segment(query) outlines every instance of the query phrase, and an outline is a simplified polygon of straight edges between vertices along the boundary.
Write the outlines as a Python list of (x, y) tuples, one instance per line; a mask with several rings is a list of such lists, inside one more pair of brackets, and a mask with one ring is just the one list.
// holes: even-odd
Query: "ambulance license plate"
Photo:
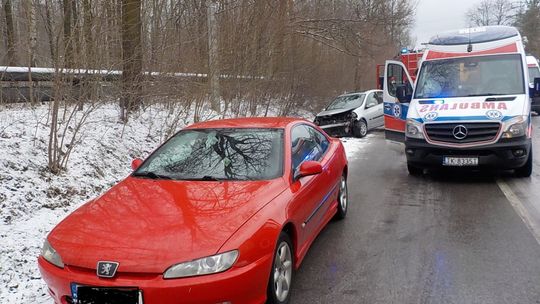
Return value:
[(479, 161), (478, 157), (451, 157), (445, 156), (443, 160), (443, 165), (446, 166), (462, 167), (467, 166), (478, 166), (479, 162)]

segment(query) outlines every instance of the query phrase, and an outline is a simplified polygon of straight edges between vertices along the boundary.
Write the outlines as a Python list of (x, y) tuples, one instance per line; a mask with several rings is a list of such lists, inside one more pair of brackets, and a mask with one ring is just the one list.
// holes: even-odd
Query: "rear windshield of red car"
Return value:
[(276, 178), (283, 174), (283, 129), (264, 129), (258, 128), (242, 129), (225, 128), (227, 129), (194, 129), (184, 130), (179, 132), (151, 155), (133, 175), (135, 176), (181, 180), (266, 180)]

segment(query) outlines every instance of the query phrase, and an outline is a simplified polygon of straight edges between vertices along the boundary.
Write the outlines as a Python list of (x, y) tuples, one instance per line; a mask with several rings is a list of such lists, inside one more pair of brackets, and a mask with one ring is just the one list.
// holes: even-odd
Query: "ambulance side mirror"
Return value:
[(412, 95), (407, 89), (407, 85), (399, 85), (396, 90), (396, 94), (397, 98), (400, 103), (410, 103), (412, 99)]
[(533, 94), (532, 92), (531, 97), (540, 97), (540, 78), (535, 78), (534, 81)]

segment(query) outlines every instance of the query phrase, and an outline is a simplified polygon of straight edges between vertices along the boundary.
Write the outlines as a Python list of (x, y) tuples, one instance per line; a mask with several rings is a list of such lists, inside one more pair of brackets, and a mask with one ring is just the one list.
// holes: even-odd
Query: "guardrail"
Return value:
[[(30, 100), (30, 95), (33, 95), (35, 101), (47, 101), (51, 100), (53, 83), (59, 76), (61, 81), (69, 83), (71, 82), (74, 93), (77, 93), (82, 82), (98, 83), (98, 86), (106, 91), (110, 91), (106, 83), (111, 82), (120, 81), (122, 71), (118, 70), (82, 69), (61, 69), (38, 67), (26, 67), (0, 66), (0, 102), (8, 103), (19, 102), (25, 102)], [(206, 82), (209, 74), (201, 73), (167, 72), (147, 72), (141, 74), (142, 81), (153, 83), (160, 81), (165, 81), (198, 82)], [(251, 76), (222, 74), (219, 78), (225, 81), (239, 80), (243, 81), (260, 80), (265, 80), (264, 76)]]

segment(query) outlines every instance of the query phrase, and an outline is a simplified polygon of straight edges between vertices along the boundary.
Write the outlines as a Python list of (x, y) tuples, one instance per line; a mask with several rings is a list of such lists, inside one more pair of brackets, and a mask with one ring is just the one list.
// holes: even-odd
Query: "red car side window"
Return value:
[(308, 160), (319, 161), (327, 150), (329, 143), (325, 136), (312, 127), (305, 125), (300, 125), (293, 128), (291, 135), (291, 150), (293, 170), (296, 170), (301, 163)]

